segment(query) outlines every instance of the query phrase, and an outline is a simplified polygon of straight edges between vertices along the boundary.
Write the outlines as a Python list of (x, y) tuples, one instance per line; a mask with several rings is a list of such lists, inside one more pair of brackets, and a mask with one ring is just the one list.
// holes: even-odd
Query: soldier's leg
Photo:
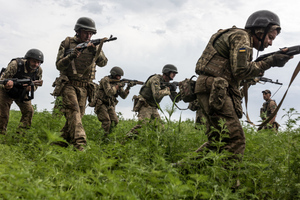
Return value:
[(9, 121), (9, 113), (11, 105), (13, 101), (6, 93), (3, 88), (0, 88), (0, 122), (0, 134), (6, 134), (8, 121)]
[(102, 104), (98, 107), (97, 111), (97, 115), (98, 119), (101, 123), (101, 125), (105, 132), (105, 135), (109, 134), (111, 124), (111, 120), (108, 112), (108, 106), (107, 106), (103, 104)]
[(34, 110), (32, 106), (31, 101), (23, 101), (15, 100), (16, 104), (19, 106), (22, 116), (20, 121), (19, 128), (29, 128), (31, 126), (33, 114), (34, 114)]
[(110, 131), (111, 131), (113, 127), (118, 126), (116, 125), (120, 122), (119, 121), (118, 117), (115, 111), (115, 107), (110, 106), (108, 109), (108, 112), (110, 117), (111, 123), (111, 127)]
[[(86, 91), (78, 89), (79, 88), (75, 89), (72, 85), (68, 85), (66, 86), (65, 86), (62, 92), (62, 97), (64, 114), (66, 119), (66, 123), (63, 129), (64, 133), (62, 135), (65, 139), (76, 147), (80, 148), (80, 145), (86, 145), (86, 135), (81, 120), (84, 113), (84, 109), (82, 103), (85, 107), (86, 97)], [(85, 102), (83, 103), (83, 102), (85, 98)]]
[(139, 130), (142, 126), (142, 124), (146, 123), (145, 120), (147, 119), (151, 119), (152, 113), (152, 108), (148, 105), (142, 105), (139, 111), (138, 112), (138, 121), (139, 121), (137, 125), (136, 125), (131, 129), (127, 135), (128, 136), (130, 136), (132, 134), (138, 134), (138, 128)]
[[(221, 132), (221, 128), (218, 120), (222, 119), (225, 120), (225, 125), (229, 132), (228, 134), (220, 135), (217, 131), (211, 132), (208, 136), (208, 142), (204, 143), (197, 151), (202, 151), (205, 147), (211, 150), (215, 150), (218, 148), (212, 145), (211, 145), (214, 140), (218, 141), (220, 138), (222, 136), (221, 141), (226, 144), (220, 148), (221, 152), (224, 149), (237, 155), (243, 155), (245, 148), (245, 135), (243, 131), (242, 127), (236, 114), (235, 111), (232, 100), (228, 95), (225, 99), (224, 105), (221, 110), (213, 113), (208, 116), (207, 125), (212, 126)], [(208, 103), (208, 96), (203, 95), (199, 95), (199, 99), (203, 105), (208, 107), (204, 107), (205, 111), (209, 114)], [(228, 139), (225, 135), (229, 135)], [(210, 131), (210, 129), (207, 130)]]

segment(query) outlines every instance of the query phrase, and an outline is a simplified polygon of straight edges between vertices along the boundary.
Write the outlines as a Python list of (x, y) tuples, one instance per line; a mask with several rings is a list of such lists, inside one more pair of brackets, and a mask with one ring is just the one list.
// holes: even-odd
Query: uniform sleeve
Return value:
[[(1, 76), (0, 80), (1, 79), (2, 80), (6, 79), (10, 79), (14, 77), (13, 76), (17, 73), (17, 67), (18, 69), (17, 63), (14, 59), (13, 61), (9, 63), (6, 69)], [(5, 86), (2, 84), (0, 86), (2, 88)]]
[(120, 90), (120, 94), (119, 95), (122, 99), (126, 99), (129, 93), (129, 90), (128, 89), (124, 89), (124, 87), (121, 87)]
[(9, 63), (6, 69), (2, 75), (1, 78), (1, 80), (13, 78), (13, 77), (17, 72), (18, 66), (16, 60), (13, 60), (13, 61)]
[(61, 42), (57, 56), (56, 63), (56, 68), (60, 71), (66, 70), (69, 67), (71, 63), (71, 59), (70, 59), (69, 55), (65, 56), (65, 40)]
[(253, 49), (250, 45), (250, 42), (248, 33), (244, 31), (239, 31), (234, 34), (230, 36), (229, 40), (230, 48), (230, 63), (232, 72), (234, 77), (238, 77), (239, 80), (245, 79), (258, 76), (271, 67), (271, 66), (264, 61), (254, 62), (252, 62), (252, 57)]
[(159, 78), (155, 77), (153, 77), (148, 81), (150, 81), (152, 93), (153, 93), (153, 97), (156, 99), (160, 99), (167, 95), (170, 95), (171, 94), (169, 88), (167, 87), (163, 89), (161, 89), (160, 82)]
[(270, 100), (269, 108), (270, 106), (269, 110), (270, 108), (271, 113), (274, 113), (275, 109), (276, 111), (277, 105), (276, 103), (273, 99), (271, 102)]
[(117, 92), (117, 91), (116, 87), (109, 83), (109, 79), (108, 77), (105, 77), (101, 80), (100, 84), (101, 84), (106, 95), (110, 97), (115, 95)]
[(101, 50), (99, 55), (97, 56), (96, 63), (97, 66), (102, 67), (106, 66), (106, 65), (108, 61), (108, 60), (105, 55), (103, 51)]

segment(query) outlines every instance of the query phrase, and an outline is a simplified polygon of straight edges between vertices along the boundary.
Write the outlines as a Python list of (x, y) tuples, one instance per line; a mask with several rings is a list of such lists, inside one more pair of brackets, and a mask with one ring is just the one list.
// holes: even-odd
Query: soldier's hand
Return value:
[(95, 52), (96, 50), (96, 48), (94, 44), (90, 42), (87, 44), (87, 48), (89, 52)]
[(125, 83), (124, 82), (120, 82), (116, 84), (120, 87), (124, 87), (125, 85)]
[(177, 87), (175, 83), (172, 83), (169, 85), (170, 91), (176, 91)]
[(6, 84), (5, 85), (5, 89), (10, 90), (13, 86), (14, 84), (12, 80), (8, 80)]
[(69, 53), (69, 58), (72, 60), (76, 58), (80, 55), (80, 51), (76, 48), (74, 49), (72, 49), (70, 55)]
[(272, 55), (270, 59), (271, 59), (271, 66), (283, 67), (293, 56), (291, 56), (284, 54), (276, 53)]

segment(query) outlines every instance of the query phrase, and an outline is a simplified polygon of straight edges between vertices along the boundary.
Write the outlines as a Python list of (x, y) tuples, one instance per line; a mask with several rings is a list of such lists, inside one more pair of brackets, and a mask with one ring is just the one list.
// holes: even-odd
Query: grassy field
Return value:
[[(31, 129), (27, 130), (24, 137), (17, 136), (16, 129), (20, 116), (20, 111), (11, 111), (7, 136), (0, 136), (0, 199), (122, 199), (282, 199), (300, 199), (300, 137), (298, 124), (297, 112), (292, 109), (286, 112), (286, 130), (282, 131), (277, 134), (271, 131), (264, 131), (258, 132), (250, 126), (244, 125), (246, 137), (246, 150), (242, 162), (225, 164), (224, 161), (228, 155), (224, 153), (220, 154), (212, 152), (200, 155), (199, 160), (187, 159), (195, 156), (194, 152), (206, 139), (203, 126), (196, 130), (193, 121), (166, 121), (163, 127), (150, 123), (142, 128), (139, 135), (135, 138), (125, 140), (124, 136), (137, 122), (133, 120), (124, 120), (120, 115), (120, 122), (108, 138), (104, 139), (101, 125), (96, 116), (86, 114), (83, 119), (83, 123), (88, 139), (88, 145), (83, 152), (76, 151), (70, 146), (66, 148), (51, 145), (51, 142), (61, 140), (59, 131), (63, 126), (65, 121), (64, 117), (52, 117), (52, 113), (47, 111), (35, 112)], [(185, 159), (185, 167), (173, 167), (172, 163)], [(241, 184), (239, 188), (235, 190), (232, 189), (238, 178)], [(217, 141), (215, 145), (223, 145)]]

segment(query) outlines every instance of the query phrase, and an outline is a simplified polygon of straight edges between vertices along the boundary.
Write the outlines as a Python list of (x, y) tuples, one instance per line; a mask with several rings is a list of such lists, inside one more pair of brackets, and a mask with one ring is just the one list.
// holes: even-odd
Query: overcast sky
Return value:
[[(267, 9), (276, 13), (281, 21), (282, 32), (276, 39), (273, 45), (260, 54), (275, 51), (282, 47), (298, 45), (300, 33), (299, 1), (295, 0), (278, 1), (264, 0), (241, 1), (237, 0), (226, 1), (222, 0), (162, 0), (158, 1), (148, 0), (54, 0), (12, 0), (8, 1), (1, 0), (0, 37), (1, 46), (0, 53), (0, 66), (5, 68), (12, 58), (24, 56), (27, 51), (32, 48), (38, 48), (44, 53), (45, 61), (42, 65), (44, 85), (37, 90), (33, 104), (37, 104), (38, 110), (52, 110), (54, 98), (49, 94), (54, 90), (51, 86), (58, 74), (55, 64), (57, 52), (61, 41), (68, 36), (74, 36), (74, 25), (79, 17), (91, 17), (96, 23), (97, 33), (92, 39), (107, 37), (113, 35), (117, 37), (116, 41), (103, 44), (103, 49), (109, 61), (105, 68), (97, 68), (96, 82), (109, 73), (110, 69), (114, 66), (121, 66), (125, 72), (124, 78), (135, 79), (145, 81), (150, 75), (161, 72), (162, 67), (166, 64), (173, 64), (177, 67), (179, 72), (174, 81), (180, 81), (195, 75), (195, 66), (211, 35), (219, 29), (229, 28), (235, 25), (242, 29), (249, 15), (258, 10)], [(274, 93), (279, 90), (273, 98), (279, 103), (287, 87), (293, 72), (300, 59), (299, 54), (283, 68), (272, 68), (265, 72), (265, 76), (283, 83), (282, 87), (268, 83), (255, 85), (249, 89), (249, 101), (248, 106), (250, 118), (257, 124), (259, 119), (259, 111), (264, 101), (262, 97), (262, 90), (269, 89)], [(300, 83), (300, 76), (294, 82), (277, 116), (277, 121), (283, 125), (288, 118), (280, 119), (285, 113), (282, 109), (294, 108), (300, 112), (300, 104), (298, 103)], [(141, 86), (137, 86), (132, 89), (130, 94), (126, 100), (121, 99), (116, 108), (117, 112), (122, 112), (125, 118), (133, 118), (131, 97), (138, 93)], [(195, 113), (188, 111), (177, 111), (171, 118), (178, 121), (180, 114), (182, 119), (195, 118)], [(172, 104), (167, 96), (161, 103), (163, 109)], [(93, 109), (87, 107), (86, 114), (93, 114)], [(178, 105), (184, 109), (188, 105), (182, 102)], [(16, 104), (11, 108), (17, 108)]]

